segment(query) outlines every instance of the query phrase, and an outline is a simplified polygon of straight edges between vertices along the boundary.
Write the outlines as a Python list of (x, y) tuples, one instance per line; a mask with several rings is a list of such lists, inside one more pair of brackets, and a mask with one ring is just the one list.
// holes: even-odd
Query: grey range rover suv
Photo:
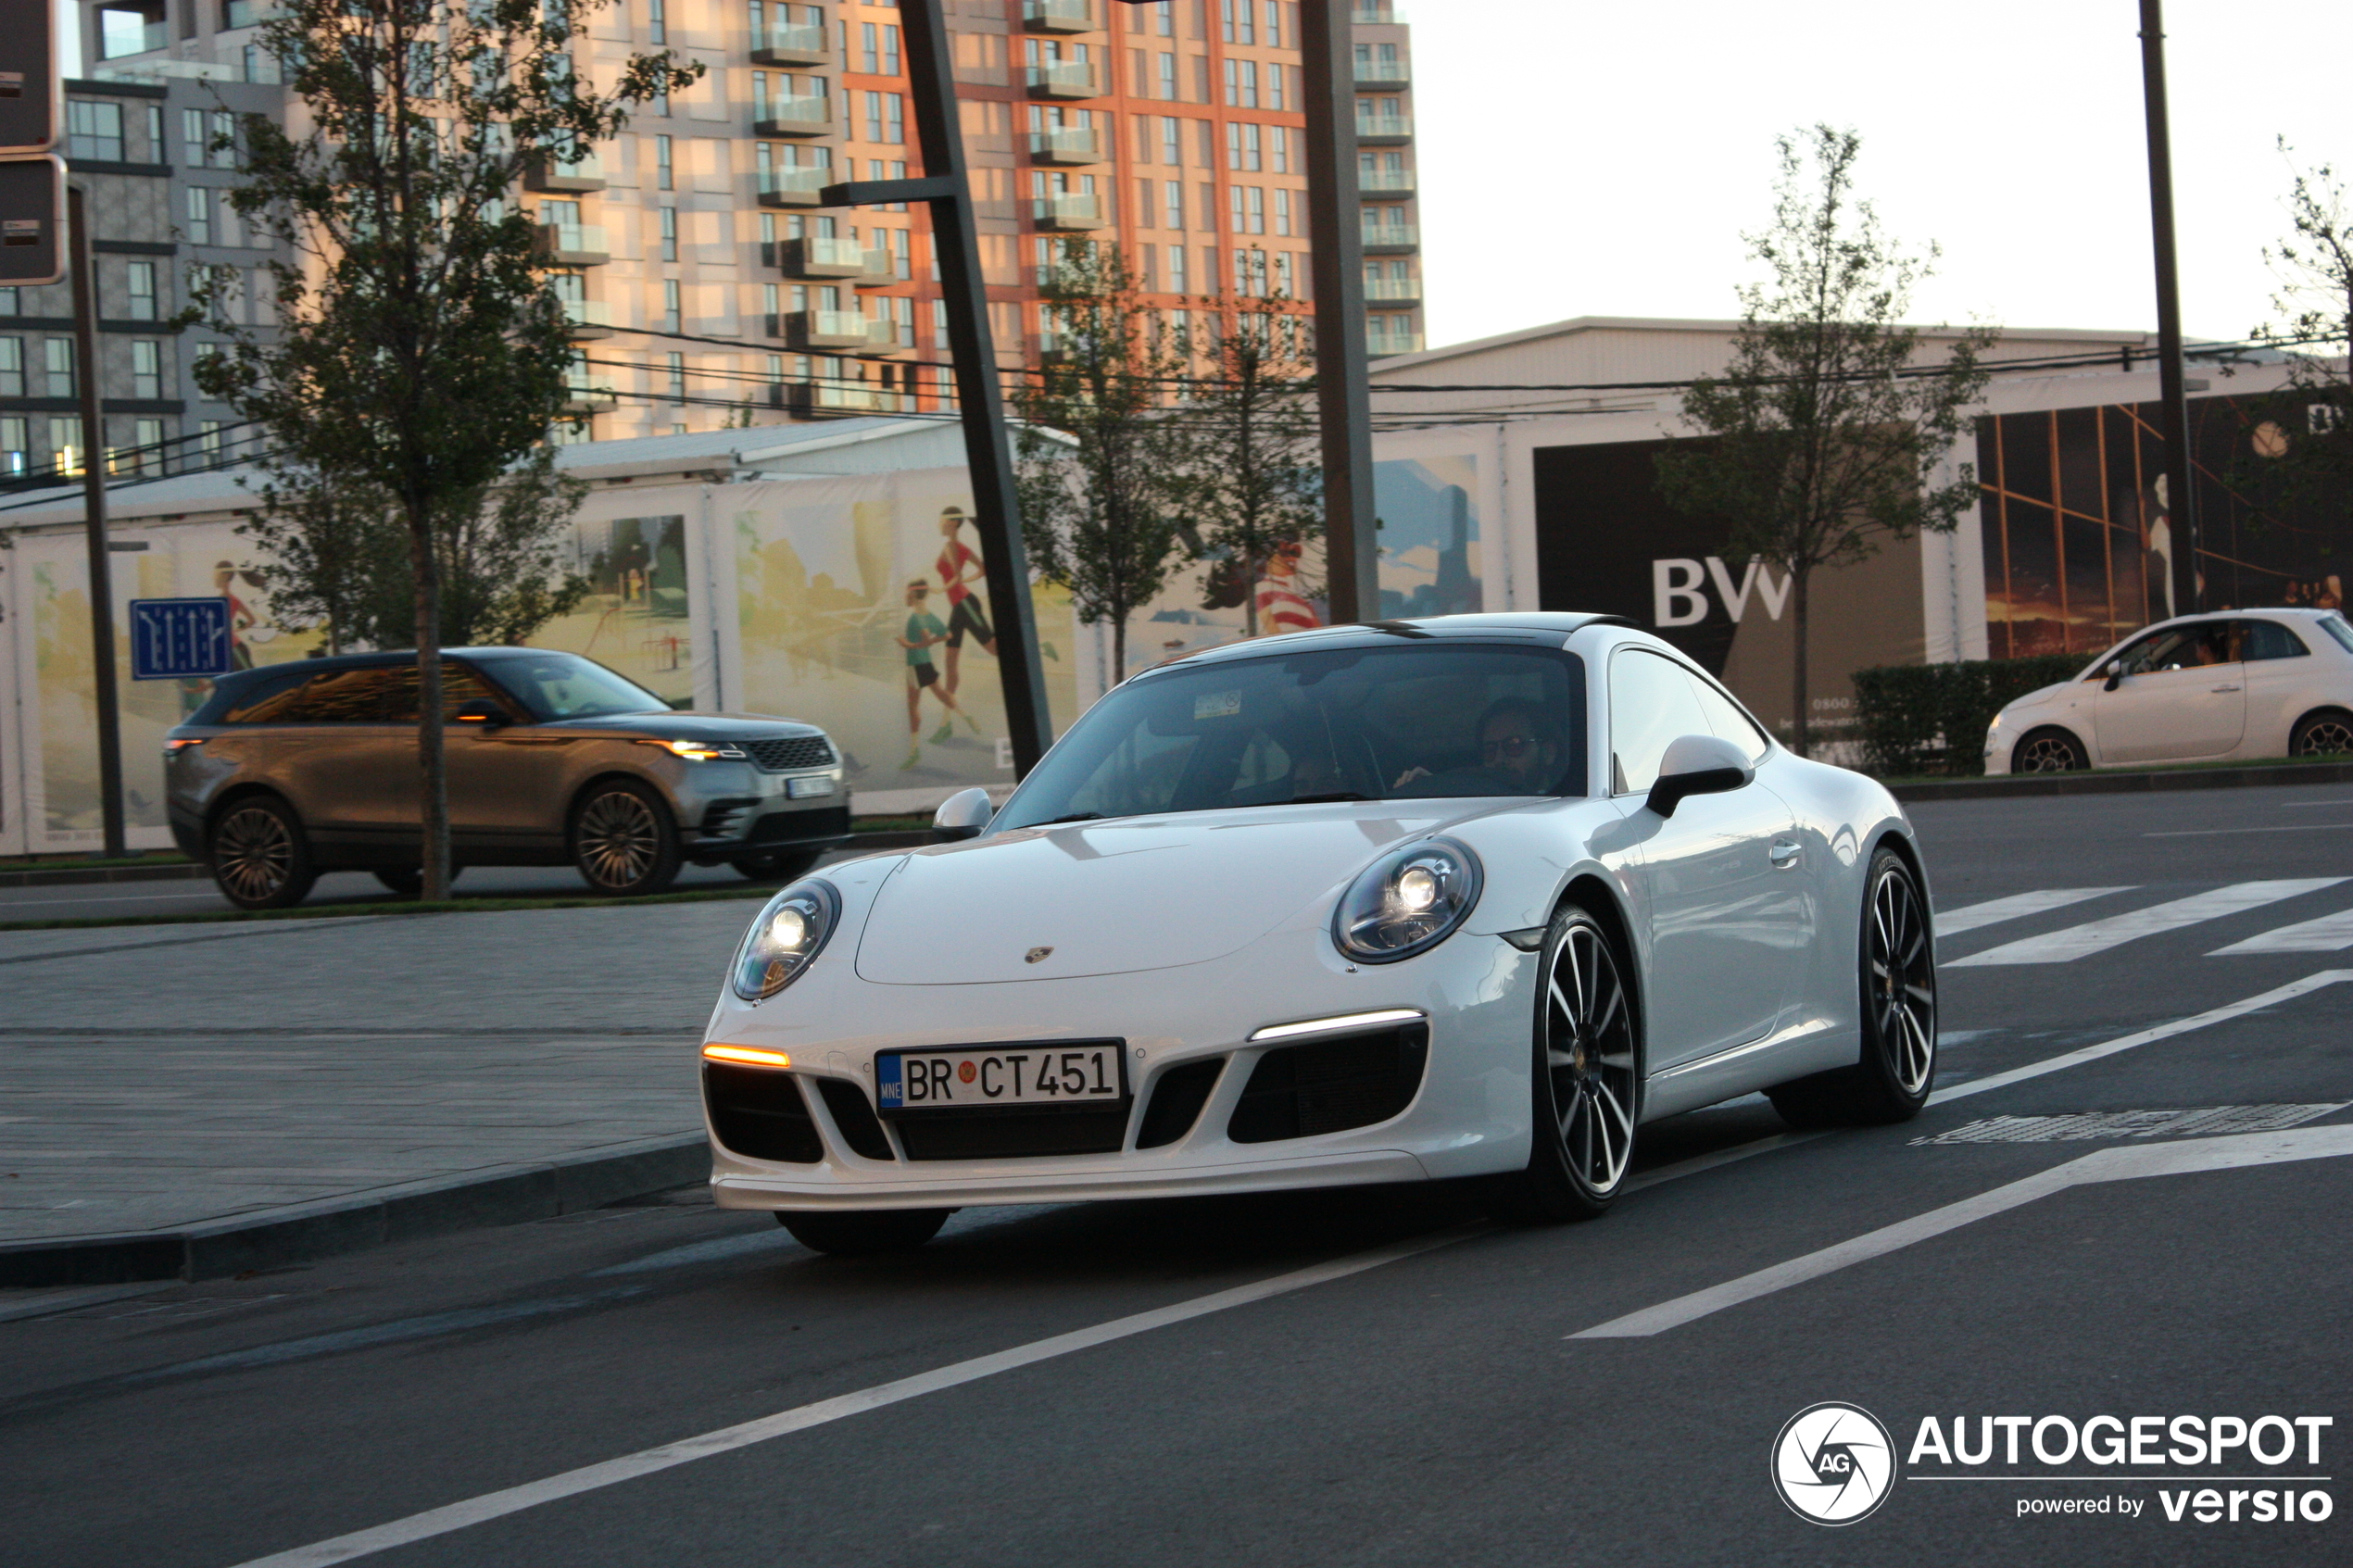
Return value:
[[(790, 880), (849, 835), (849, 802), (839, 752), (817, 726), (752, 715), (683, 712), (600, 664), (573, 654), (509, 647), (447, 649), (443, 670), (452, 865), (573, 865), (594, 890), (610, 894), (650, 894), (671, 884), (684, 863), (728, 864), (753, 880)], [(422, 884), (416, 656), (382, 653), (290, 661), (220, 677), (207, 703), (166, 738), (168, 820), (181, 849), (208, 865), (223, 895), (245, 909), (298, 904), (323, 870), (367, 869), (395, 891), (411, 893)]]

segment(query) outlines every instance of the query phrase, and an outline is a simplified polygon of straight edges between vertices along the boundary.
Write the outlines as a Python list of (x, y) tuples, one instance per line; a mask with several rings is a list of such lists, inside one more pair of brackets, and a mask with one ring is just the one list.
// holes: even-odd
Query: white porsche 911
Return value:
[(956, 1207), (1485, 1176), (1499, 1208), (1539, 1221), (1598, 1214), (1621, 1190), (1642, 1123), (1761, 1089), (1793, 1122), (1898, 1121), (1926, 1103), (1938, 1036), (1929, 897), (1914, 833), (1893, 797), (1867, 777), (1791, 756), (1709, 677), (1664, 643), (1612, 618), (1541, 613), (1383, 622), (1276, 636), (1188, 657), (1126, 681), (1087, 711), (994, 815), (977, 789), (942, 806), (934, 847), (842, 862), (781, 890), (750, 925), (708, 1029), (700, 1064), (720, 1206), (772, 1210), (799, 1240), (825, 1251), (919, 1246)]

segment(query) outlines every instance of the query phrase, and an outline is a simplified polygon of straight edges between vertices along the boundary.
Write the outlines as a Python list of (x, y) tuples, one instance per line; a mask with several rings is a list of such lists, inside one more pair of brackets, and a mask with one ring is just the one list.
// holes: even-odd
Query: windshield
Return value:
[(603, 666), (578, 655), (547, 652), (484, 660), (501, 686), (523, 703), (539, 721), (670, 711), (668, 702)]
[(2320, 619), (2319, 624), (2326, 633), (2341, 645), (2349, 652), (2353, 652), (2353, 628), (2339, 615), (2332, 614)]
[(1086, 714), (1009, 801), (995, 825), (1011, 829), (1056, 822), (1321, 801), (1584, 794), (1585, 727), (1581, 660), (1554, 649), (1423, 642), (1396, 648), (1318, 651), (1172, 670), (1141, 677), (1113, 691)]

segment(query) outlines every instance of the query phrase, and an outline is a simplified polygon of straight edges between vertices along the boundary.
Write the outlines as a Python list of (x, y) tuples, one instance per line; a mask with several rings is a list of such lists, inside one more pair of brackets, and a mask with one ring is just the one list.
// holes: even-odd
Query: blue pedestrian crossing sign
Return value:
[(224, 596), (131, 600), (129, 606), (132, 679), (137, 680), (189, 679), (222, 675), (234, 669), (231, 624), (231, 601)]

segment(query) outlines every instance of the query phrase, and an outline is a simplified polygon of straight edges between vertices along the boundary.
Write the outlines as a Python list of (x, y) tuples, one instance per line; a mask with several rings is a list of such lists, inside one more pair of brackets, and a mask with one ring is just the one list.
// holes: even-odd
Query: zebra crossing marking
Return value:
[(1934, 929), (1939, 936), (1956, 935), (1985, 926), (2063, 908), (2099, 897), (2133, 890), (2131, 885), (2106, 887), (2072, 888), (2037, 890), (1935, 913)]
[(2039, 935), (2020, 938), (1945, 964), (1946, 968), (2061, 963), (2090, 956), (2143, 937), (2160, 935), (2344, 884), (2347, 877), (2260, 880), (2237, 884)]
[(2218, 949), (2207, 956), (2238, 956), (2242, 955), (2339, 951), (2353, 945), (2353, 909), (2347, 909), (2268, 931)]
[(2346, 1109), (2349, 1101), (2310, 1104), (2280, 1104), (1992, 1117), (1938, 1134), (1908, 1139), (1913, 1147), (1966, 1144), (2006, 1144), (2212, 1135), (2284, 1130)]

